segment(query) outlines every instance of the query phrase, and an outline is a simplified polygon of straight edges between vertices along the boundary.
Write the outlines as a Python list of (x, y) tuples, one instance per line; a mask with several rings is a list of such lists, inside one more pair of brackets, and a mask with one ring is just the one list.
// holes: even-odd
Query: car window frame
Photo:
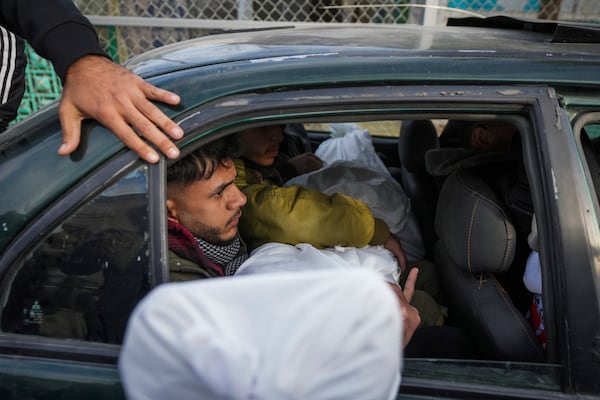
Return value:
[(549, 185), (543, 190), (553, 194), (553, 198), (540, 198), (540, 193), (533, 193), (534, 205), (545, 202), (545, 215), (536, 216), (541, 249), (540, 260), (542, 265), (546, 264), (543, 286), (551, 290), (544, 290), (544, 308), (549, 307), (554, 310), (549, 335), (556, 335), (555, 342), (559, 348), (553, 350), (564, 361), (565, 369), (563, 379), (566, 390), (581, 393), (599, 393), (600, 384), (593, 372), (597, 363), (590, 355), (591, 349), (598, 346), (597, 336), (600, 331), (600, 300), (595, 304), (588, 301), (600, 295), (593, 270), (598, 268), (598, 250), (600, 246), (600, 231), (597, 220), (591, 217), (590, 211), (594, 209), (594, 189), (586, 175), (586, 169), (578, 140), (577, 130), (571, 124), (576, 122), (569, 117), (577, 104), (572, 104), (569, 108), (559, 105), (554, 113), (543, 116), (549, 121), (545, 134), (536, 136), (539, 165), (539, 173), (546, 176), (542, 183)]

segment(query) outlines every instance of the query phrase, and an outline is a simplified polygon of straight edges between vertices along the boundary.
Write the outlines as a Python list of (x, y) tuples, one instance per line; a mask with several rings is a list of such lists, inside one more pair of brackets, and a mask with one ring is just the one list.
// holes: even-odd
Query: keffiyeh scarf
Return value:
[(248, 257), (245, 247), (238, 234), (236, 237), (227, 243), (222, 245), (218, 245), (210, 243), (200, 238), (195, 237), (196, 242), (202, 251), (210, 260), (219, 265), (224, 267), (224, 271), (225, 275), (234, 275), (239, 267)]

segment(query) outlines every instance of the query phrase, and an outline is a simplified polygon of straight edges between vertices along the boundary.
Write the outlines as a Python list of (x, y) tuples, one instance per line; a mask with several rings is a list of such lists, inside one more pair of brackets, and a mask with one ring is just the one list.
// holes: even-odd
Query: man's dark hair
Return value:
[(189, 154), (171, 166), (167, 170), (167, 184), (178, 184), (186, 186), (199, 180), (210, 179), (219, 165), (225, 165), (230, 160), (238, 156), (238, 140), (231, 135), (207, 144)]

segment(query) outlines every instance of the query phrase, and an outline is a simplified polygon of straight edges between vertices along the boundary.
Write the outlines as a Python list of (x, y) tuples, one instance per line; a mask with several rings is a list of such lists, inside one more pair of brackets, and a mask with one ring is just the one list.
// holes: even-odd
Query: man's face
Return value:
[(273, 165), (275, 158), (278, 154), (279, 146), (284, 138), (280, 125), (273, 125), (248, 129), (240, 133), (240, 144), (242, 156), (255, 163), (262, 166), (269, 166)]
[(168, 185), (167, 201), (168, 217), (182, 225), (196, 236), (213, 244), (221, 244), (227, 242), (235, 237), (238, 231), (238, 225), (242, 207), (246, 202), (246, 197), (234, 184), (236, 172), (233, 162), (229, 160), (225, 165), (219, 164), (210, 179), (199, 180), (188, 186), (174, 185)]

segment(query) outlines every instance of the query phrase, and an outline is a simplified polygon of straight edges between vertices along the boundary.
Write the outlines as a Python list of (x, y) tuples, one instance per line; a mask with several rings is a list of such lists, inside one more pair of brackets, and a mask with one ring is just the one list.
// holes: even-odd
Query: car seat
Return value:
[(431, 256), (436, 238), (434, 230), (434, 216), (436, 207), (437, 191), (434, 179), (427, 171), (425, 163), (425, 153), (430, 150), (438, 148), (438, 140), (436, 130), (431, 120), (410, 120), (402, 122), (398, 144), (398, 152), (401, 165), (400, 170), (400, 179), (406, 193), (411, 200), (411, 206), (418, 220), (427, 256)]
[(435, 258), (451, 321), (466, 330), (473, 339), (481, 357), (487, 359), (540, 362), (544, 360), (544, 352), (532, 329), (499, 282), (496, 275), (505, 273), (512, 264), (516, 250), (516, 231), (500, 201), (490, 187), (472, 171), (459, 168), (448, 176), (441, 189), (435, 219), (435, 230), (439, 238), (435, 246)]

